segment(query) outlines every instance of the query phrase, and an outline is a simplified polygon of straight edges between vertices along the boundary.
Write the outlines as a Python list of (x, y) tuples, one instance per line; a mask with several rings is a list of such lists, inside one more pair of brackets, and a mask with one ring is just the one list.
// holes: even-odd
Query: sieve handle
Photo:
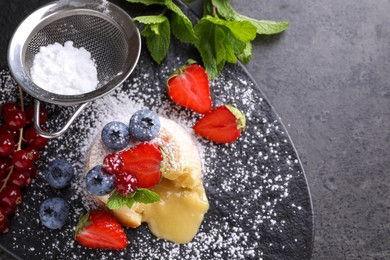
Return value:
[(60, 136), (65, 133), (70, 126), (73, 122), (87, 105), (90, 103), (88, 102), (84, 103), (78, 106), (75, 112), (68, 120), (65, 124), (59, 131), (55, 132), (48, 132), (44, 130), (40, 127), (39, 117), (40, 111), (40, 101), (36, 99), (35, 98), (34, 107), (34, 126), (38, 134), (46, 138), (55, 138)]

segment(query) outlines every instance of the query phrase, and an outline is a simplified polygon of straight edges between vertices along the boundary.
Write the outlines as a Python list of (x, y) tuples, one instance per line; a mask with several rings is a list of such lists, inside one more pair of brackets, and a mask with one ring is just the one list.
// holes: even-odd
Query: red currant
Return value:
[(4, 124), (0, 126), (0, 135), (3, 134), (11, 134), (13, 137), (15, 143), (17, 143), (19, 139), (19, 131), (17, 130), (12, 130), (7, 127), (8, 126)]
[(9, 230), (9, 221), (7, 217), (6, 216), (0, 220), (0, 233), (7, 233)]
[(0, 220), (1, 222), (4, 218), (8, 217), (7, 216), (4, 209), (0, 207)]
[(0, 157), (0, 181), (8, 174), (9, 170), (9, 169), (12, 165), (12, 159), (8, 157)]
[(5, 122), (9, 129), (14, 130), (18, 130), (24, 127), (26, 124), (27, 119), (26, 114), (24, 111), (17, 109), (16, 110), (12, 110), (5, 114), (4, 118), (5, 120)]
[(8, 180), (7, 184), (9, 183), (20, 189), (26, 186), (31, 183), (31, 177), (23, 171), (14, 171), (10, 176), (10, 177)]
[(1, 134), (0, 137), (0, 156), (6, 156), (10, 155), (14, 152), (15, 144), (13, 137), (9, 134)]
[(31, 147), (38, 149), (42, 149), (47, 145), (48, 141), (48, 139), (41, 136), (37, 133), (34, 127), (30, 127), (26, 130), (24, 138), (27, 144)]
[(137, 188), (138, 182), (137, 178), (132, 174), (127, 172), (123, 172), (117, 175), (116, 174), (115, 187), (116, 189), (120, 194), (125, 196), (135, 192), (136, 188)]
[(34, 162), (38, 160), (39, 158), (39, 152), (36, 148), (32, 147), (29, 147), (25, 149), (27, 151), (28, 155), (28, 157), (32, 159)]
[(1, 116), (4, 118), (6, 114), (7, 114), (11, 111), (16, 110), (21, 110), (19, 105), (18, 104), (14, 102), (9, 102), (11, 103), (5, 103), (2, 107), (1, 112)]
[(31, 167), (24, 171), (23, 171), (26, 176), (28, 176), (31, 180), (35, 178), (36, 178), (36, 177), (38, 174), (37, 167), (36, 169), (35, 165), (32, 165)]
[(35, 161), (39, 158), (39, 153), (36, 149), (32, 148), (26, 148), (28, 149), (20, 150), (15, 152), (12, 159), (14, 168), (18, 170), (25, 170), (31, 167)]
[(17, 207), (22, 201), (22, 194), (19, 188), (16, 187), (12, 185), (7, 185), (9, 186), (4, 187), (2, 191), (0, 193), (0, 206), (5, 210), (6, 214), (7, 215), (11, 215), (16, 211)]
[[(47, 111), (45, 106), (41, 104), (40, 106), (40, 110), (39, 119), (40, 126), (43, 126), (47, 119)], [(29, 105), (26, 110), (27, 120), (27, 124), (32, 124), (34, 121), (34, 105)]]
[(122, 170), (124, 164), (120, 154), (116, 153), (111, 153), (106, 156), (103, 161), (103, 167), (104, 171), (110, 174), (114, 174), (115, 175), (119, 174)]

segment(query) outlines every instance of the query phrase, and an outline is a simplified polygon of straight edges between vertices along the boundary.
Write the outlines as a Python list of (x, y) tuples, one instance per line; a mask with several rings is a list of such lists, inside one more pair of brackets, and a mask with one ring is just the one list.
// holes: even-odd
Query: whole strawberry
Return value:
[(238, 109), (233, 105), (224, 105), (214, 109), (207, 114), (196, 123), (193, 128), (196, 133), (201, 136), (212, 141), (219, 143), (230, 143), (236, 141), (240, 137), (241, 133), (246, 127), (246, 122), (245, 115)]
[(176, 71), (168, 78), (167, 83), (167, 91), (170, 98), (176, 103), (180, 105), (188, 108), (200, 114), (204, 114), (210, 111), (212, 107), (212, 101), (210, 93), (209, 79), (205, 70), (203, 67), (190, 61), (188, 65), (184, 65)]
[(88, 212), (81, 216), (76, 228), (75, 235), (75, 240), (80, 244), (86, 247), (91, 248), (97, 249), (120, 250), (124, 249), (128, 245), (128, 240), (124, 231), (121, 225), (111, 216), (107, 210), (99, 209)]

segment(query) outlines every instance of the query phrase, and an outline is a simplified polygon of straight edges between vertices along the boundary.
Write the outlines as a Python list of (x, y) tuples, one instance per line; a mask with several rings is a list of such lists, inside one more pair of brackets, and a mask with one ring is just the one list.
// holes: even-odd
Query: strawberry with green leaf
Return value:
[(196, 133), (201, 136), (212, 141), (219, 143), (230, 143), (236, 141), (244, 130), (246, 126), (246, 122), (245, 115), (238, 109), (233, 105), (224, 105), (214, 109), (207, 114), (196, 123), (193, 128)]
[(77, 225), (75, 233), (75, 239), (79, 244), (89, 248), (98, 249), (117, 250), (121, 250), (125, 248), (128, 244), (128, 240), (124, 231), (121, 225), (111, 216), (107, 210), (97, 209), (86, 213), (81, 216)]
[(176, 103), (180, 105), (188, 108), (200, 114), (204, 114), (210, 111), (212, 107), (212, 101), (210, 91), (210, 87), (208, 77), (205, 69), (201, 66), (190, 60), (188, 64), (183, 66), (177, 70), (168, 78), (167, 83), (167, 91), (170, 98)]
[(104, 160), (107, 164), (109, 169), (113, 168), (109, 165), (121, 165), (120, 171), (113, 173), (116, 175), (115, 186), (115, 191), (110, 196), (108, 200), (107, 207), (111, 209), (116, 209), (125, 206), (131, 208), (134, 202), (145, 203), (153, 203), (159, 201), (160, 199), (159, 195), (147, 189), (156, 185), (162, 177), (162, 170), (164, 163), (164, 157), (161, 149), (157, 144), (145, 142), (126, 150), (112, 154), (107, 155)]

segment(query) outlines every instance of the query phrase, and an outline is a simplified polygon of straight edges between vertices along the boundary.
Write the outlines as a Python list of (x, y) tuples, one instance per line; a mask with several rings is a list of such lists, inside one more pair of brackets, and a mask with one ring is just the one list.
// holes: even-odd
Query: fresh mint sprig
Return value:
[(127, 206), (127, 207), (131, 208), (135, 202), (137, 202), (147, 204), (156, 202), (160, 201), (160, 198), (158, 194), (150, 190), (143, 188), (137, 188), (137, 190), (133, 193), (129, 195), (125, 196), (121, 195), (119, 192), (115, 191), (111, 194), (109, 198), (107, 203), (107, 207), (110, 209), (117, 209), (123, 206)]
[[(280, 22), (264, 20), (259, 20), (244, 16), (235, 11), (230, 4), (230, 0), (204, 0), (204, 13), (202, 18), (193, 26), (190, 20), (172, 0), (126, 0), (132, 3), (139, 3), (147, 5), (159, 5), (163, 7), (162, 13), (156, 15), (135, 17), (134, 20), (145, 25), (140, 34), (146, 38), (147, 47), (153, 59), (160, 64), (165, 57), (169, 47), (171, 33), (182, 42), (193, 44), (200, 53), (202, 60), (210, 79), (215, 79), (225, 66), (226, 62), (231, 63), (236, 63), (239, 59), (244, 63), (248, 63), (252, 56), (252, 46), (251, 42), (255, 39), (257, 35), (279, 33), (287, 29), (289, 25), (288, 22)], [(184, 2), (192, 2), (191, 0), (187, 0)]]

